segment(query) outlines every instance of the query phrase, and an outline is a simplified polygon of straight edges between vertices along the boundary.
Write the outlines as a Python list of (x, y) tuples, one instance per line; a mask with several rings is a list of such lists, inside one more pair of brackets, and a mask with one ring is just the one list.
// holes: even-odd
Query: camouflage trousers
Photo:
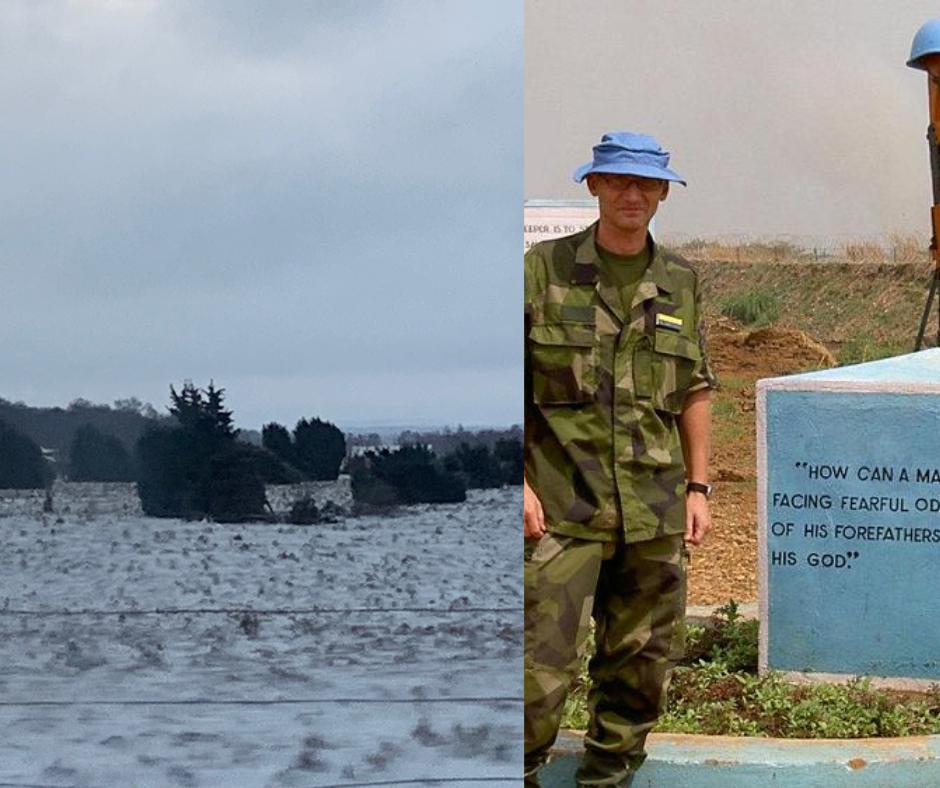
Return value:
[(686, 555), (682, 534), (633, 544), (594, 542), (549, 534), (526, 547), (525, 574), (525, 785), (538, 786), (536, 771), (543, 764), (556, 737), (567, 693), (578, 673), (579, 660), (594, 617), (596, 652), (588, 667), (593, 686), (588, 698), (590, 721), (584, 740), (585, 756), (577, 775), (578, 786), (625, 786), (645, 758), (645, 739), (664, 708), (674, 662), (682, 656), (685, 635)]

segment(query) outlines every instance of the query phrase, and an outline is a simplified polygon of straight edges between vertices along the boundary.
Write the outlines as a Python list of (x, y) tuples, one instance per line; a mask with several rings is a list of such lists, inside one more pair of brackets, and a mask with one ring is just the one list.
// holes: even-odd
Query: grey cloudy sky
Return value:
[(101, 404), (135, 396), (163, 409), (182, 380), (222, 386), (242, 428), (317, 416), (339, 423), (507, 425), (520, 422), (521, 355), (515, 329), (522, 286), (518, 275), (519, 187), (523, 172), (523, 8), (503, 0), (74, 0), (9, 0), (0, 5), (0, 248), (4, 272), (0, 295), (0, 397), (33, 405), (65, 405), (79, 397)]
[(525, 197), (530, 198), (588, 197), (585, 190), (570, 181), (572, 169), (590, 158), (590, 149), (604, 131), (624, 129), (653, 132), (673, 154), (673, 164), (689, 181), (689, 189), (675, 189), (658, 219), (660, 230), (694, 234), (865, 236), (895, 232), (929, 235), (930, 176), (925, 134), (928, 118), (925, 74), (906, 67), (912, 39), (922, 24), (940, 15), (938, 4), (924, 0), (789, 0), (594, 0), (589, 5), (561, 0), (525, 0)]

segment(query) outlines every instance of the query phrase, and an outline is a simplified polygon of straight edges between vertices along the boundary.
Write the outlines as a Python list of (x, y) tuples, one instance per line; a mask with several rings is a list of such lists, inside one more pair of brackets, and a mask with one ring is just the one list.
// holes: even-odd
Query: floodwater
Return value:
[(128, 516), (11, 516), (0, 520), (0, 786), (159, 788), (213, 786), (222, 788), (408, 785), (520, 785), (522, 753), (522, 595), (518, 533), (521, 487), (494, 491), (472, 491), (466, 504), (404, 507), (395, 516), (350, 518), (337, 524), (306, 526), (255, 524), (228, 525)]

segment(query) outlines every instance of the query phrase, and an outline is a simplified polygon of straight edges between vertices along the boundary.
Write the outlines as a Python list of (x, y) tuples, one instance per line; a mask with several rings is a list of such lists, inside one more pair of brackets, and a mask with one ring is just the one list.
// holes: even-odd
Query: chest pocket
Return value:
[(681, 413), (687, 391), (691, 384), (694, 372), (702, 357), (698, 342), (693, 338), (667, 330), (657, 330), (653, 337), (646, 336), (638, 343), (634, 352), (634, 382), (637, 398), (650, 399), (654, 408), (676, 415)]
[(595, 324), (586, 322), (562, 322), (547, 324), (535, 324), (530, 327), (529, 334), (531, 353), (533, 394), (535, 401), (541, 405), (558, 405), (583, 403), (593, 401), (597, 388), (597, 374), (595, 356)]

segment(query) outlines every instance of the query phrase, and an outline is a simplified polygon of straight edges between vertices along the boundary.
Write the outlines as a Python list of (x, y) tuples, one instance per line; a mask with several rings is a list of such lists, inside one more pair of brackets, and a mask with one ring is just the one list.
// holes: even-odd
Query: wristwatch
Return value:
[(703, 493), (707, 499), (711, 498), (713, 488), (711, 484), (696, 482), (692, 481), (688, 481), (686, 485), (686, 494), (693, 492)]

